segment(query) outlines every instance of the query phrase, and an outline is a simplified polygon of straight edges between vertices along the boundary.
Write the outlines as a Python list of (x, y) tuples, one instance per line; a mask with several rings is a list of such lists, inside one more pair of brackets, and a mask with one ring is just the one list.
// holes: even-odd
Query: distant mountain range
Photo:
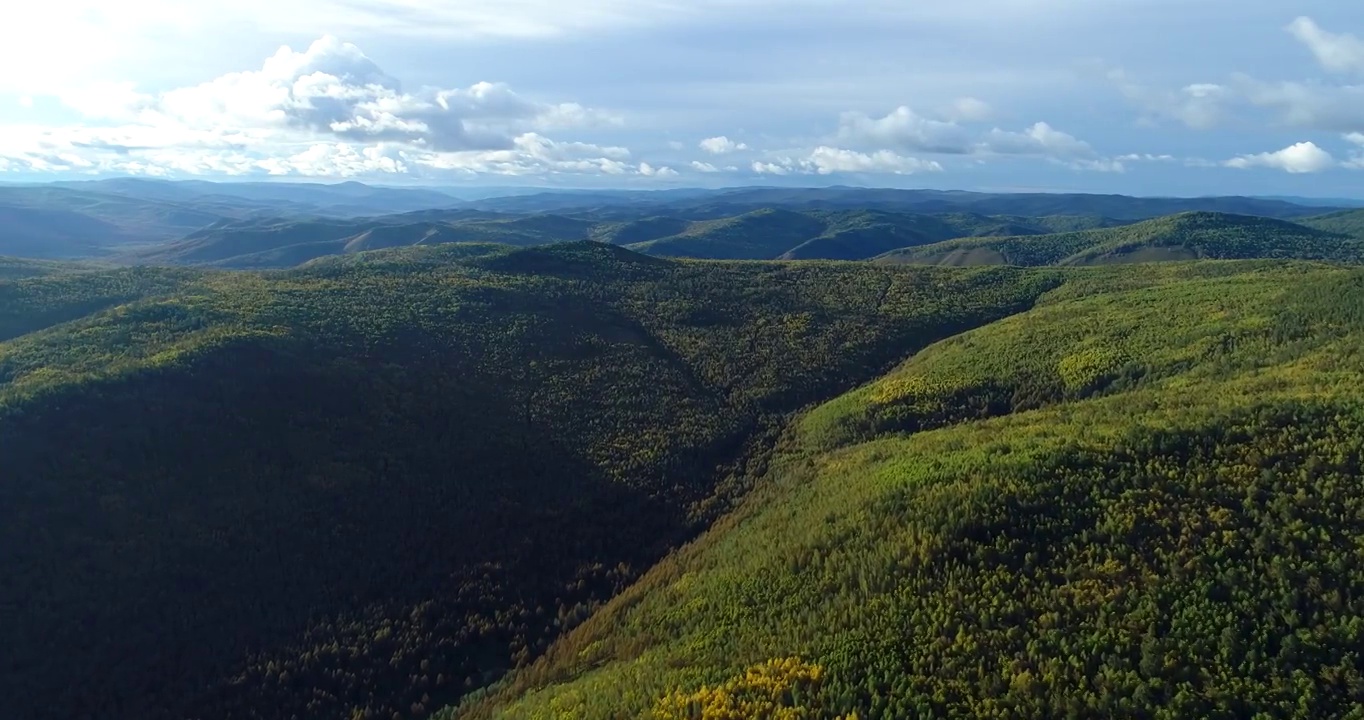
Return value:
[[(96, 259), (123, 264), (201, 265), (236, 268), (285, 268), (318, 258), (384, 248), (452, 242), (487, 242), (518, 246), (593, 239), (656, 256), (723, 259), (821, 259), (860, 260), (963, 237), (1013, 238), (1097, 230), (1183, 213), (1208, 213), (1305, 222), (1322, 231), (1354, 235), (1364, 230), (1363, 209), (1302, 204), (1282, 199), (1241, 197), (1159, 198), (1080, 194), (1006, 194), (957, 191), (868, 189), (851, 187), (690, 189), (647, 191), (507, 191), (509, 195), (464, 199), (429, 188), (375, 187), (356, 182), (333, 184), (255, 182), (232, 183), (122, 179), (0, 186), (0, 255), (40, 259)], [(891, 255), (904, 260), (935, 257), (924, 252)], [(967, 256), (947, 249), (938, 262)]]

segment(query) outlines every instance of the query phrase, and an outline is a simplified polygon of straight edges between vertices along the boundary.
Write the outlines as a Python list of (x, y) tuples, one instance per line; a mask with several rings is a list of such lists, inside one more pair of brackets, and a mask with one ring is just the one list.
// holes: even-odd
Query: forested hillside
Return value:
[(1364, 258), (1364, 239), (1269, 218), (1215, 213), (1185, 213), (1123, 226), (1035, 236), (990, 237), (965, 238), (893, 251), (878, 257), (879, 262), (957, 266), (1004, 265), (1032, 266), (1051, 265), (1076, 266), (1207, 259), (1283, 258), (1358, 262)]
[(867, 264), (682, 262), (657, 259), (595, 242), (519, 250), (487, 245), (415, 247), (323, 259), (287, 274), (139, 269), (79, 270), (15, 262), (0, 285), (0, 569), (0, 607), (0, 692), (7, 716), (28, 719), (419, 718), (537, 657), (550, 642), (739, 500), (766, 466), (767, 449), (791, 412), (868, 380), (928, 343), (1024, 310), (1060, 280), (1051, 270), (892, 268)]
[(1364, 571), (1364, 498), (1359, 487), (1364, 436), (1364, 271), (1290, 263), (1245, 262), (1153, 265), (1066, 270), (1067, 284), (1046, 294), (1035, 309), (935, 344), (883, 378), (812, 410), (791, 428), (760, 489), (734, 514), (663, 563), (502, 686), (438, 717), (871, 718), (938, 717), (1352, 717), (1364, 701)]
[(1303, 225), (1321, 230), (1353, 236), (1359, 238), (1364, 238), (1364, 209), (1353, 209), (1340, 211), (1333, 213), (1305, 218), (1299, 221)]

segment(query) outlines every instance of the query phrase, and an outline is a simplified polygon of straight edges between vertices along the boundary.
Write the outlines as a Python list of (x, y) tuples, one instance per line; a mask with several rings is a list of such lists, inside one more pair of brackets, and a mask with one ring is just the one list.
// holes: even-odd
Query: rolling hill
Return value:
[(1304, 218), (1298, 221), (1302, 225), (1324, 231), (1348, 235), (1358, 238), (1364, 238), (1364, 209), (1350, 209), (1322, 215)]
[(630, 249), (647, 254), (660, 256), (723, 259), (773, 259), (809, 238), (822, 232), (826, 226), (819, 219), (806, 214), (777, 209), (763, 209), (733, 217), (692, 223), (680, 234), (628, 245)]
[(1029, 307), (1056, 279), (1050, 272), (880, 267), (868, 264), (678, 262), (586, 241), (526, 249), (473, 245), (418, 246), (318, 259), (298, 271), (263, 273), (154, 268), (59, 272), (0, 282), (0, 458), (0, 605), (8, 609), (0, 630), (0, 688), (8, 713), (31, 720), (90, 717), (112, 720), (420, 716), (536, 658), (549, 642), (732, 506), (751, 487), (787, 414), (865, 381), (921, 346)]
[(490, 242), (520, 246), (541, 245), (590, 239), (624, 246), (650, 256), (718, 259), (866, 259), (892, 249), (1007, 228), (1020, 233), (1049, 233), (1062, 228), (1111, 226), (1117, 222), (1106, 218), (1058, 216), (1035, 218), (996, 217), (960, 213), (936, 216), (861, 210), (794, 212), (771, 208), (709, 221), (659, 216), (626, 221), (609, 220), (593, 215), (571, 216), (549, 213), (518, 216), (463, 210), (431, 210), (361, 219), (267, 217), (219, 221), (176, 240), (117, 256), (122, 263), (200, 265), (230, 268), (289, 268), (322, 256), (389, 247), (446, 242)]
[(243, 269), (290, 268), (320, 257), (394, 247), (452, 242), (492, 242), (507, 245), (528, 246), (585, 240), (594, 222), (550, 214), (521, 217), (489, 216), (459, 212), (454, 220), (441, 219), (445, 213), (419, 212), (360, 219), (316, 218), (307, 219), (267, 218), (218, 222), (171, 242), (122, 254), (115, 259), (127, 264), (193, 265)]
[(1045, 193), (981, 193), (977, 192), (846, 187), (806, 188), (741, 187), (707, 191), (609, 192), (551, 192), (491, 198), (465, 203), (464, 207), (523, 214), (546, 212), (573, 213), (620, 209), (650, 215), (665, 215), (697, 219), (714, 219), (742, 214), (765, 208), (804, 211), (869, 209), (912, 214), (938, 214), (965, 213), (1027, 217), (1062, 215), (1096, 216), (1135, 221), (1184, 212), (1218, 212), (1290, 219), (1325, 213), (1324, 207), (1263, 198), (1237, 197), (1169, 198), (1087, 194)]
[(876, 258), (879, 262), (954, 266), (991, 265), (1088, 265), (1204, 259), (1290, 258), (1357, 262), (1364, 259), (1364, 240), (1269, 218), (1211, 213), (1184, 213), (1123, 226), (1034, 236), (964, 238), (895, 250)]
[(647, 717), (666, 719), (726, 717), (1347, 717), (1359, 707), (1364, 661), (1358, 654), (1364, 582), (1358, 559), (1364, 512), (1358, 481), (1364, 448), (1364, 270), (1274, 262), (1211, 262), (1065, 270), (1068, 283), (1046, 294), (1032, 310), (937, 343), (871, 384), (817, 407), (792, 425), (764, 480), (744, 505), (559, 640), (542, 659), (436, 718)]
[(56, 209), (38, 209), (19, 206), (0, 206), (0, 255), (38, 259), (70, 259), (87, 258), (106, 254), (127, 241), (120, 227), (78, 212)]

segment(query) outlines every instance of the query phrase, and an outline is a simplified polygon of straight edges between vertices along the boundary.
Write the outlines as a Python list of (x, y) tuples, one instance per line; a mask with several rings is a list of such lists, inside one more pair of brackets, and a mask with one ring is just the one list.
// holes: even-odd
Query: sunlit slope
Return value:
[(723, 709), (763, 701), (787, 709), (790, 717), (827, 717), (856, 711), (859, 717), (1350, 717), (1364, 698), (1364, 538), (1364, 496), (1359, 479), (1364, 437), (1364, 272), (1295, 265), (1220, 263), (1078, 270), (1035, 309), (934, 345), (883, 378), (812, 411), (794, 428), (767, 484), (744, 508), (652, 571), (504, 688), (455, 714), (470, 717), (726, 717)]

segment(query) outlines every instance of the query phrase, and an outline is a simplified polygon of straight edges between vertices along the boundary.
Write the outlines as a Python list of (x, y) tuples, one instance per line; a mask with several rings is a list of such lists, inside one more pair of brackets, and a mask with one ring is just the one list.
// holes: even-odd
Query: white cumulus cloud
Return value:
[(706, 152), (717, 155), (727, 154), (738, 151), (743, 151), (748, 149), (748, 145), (740, 142), (736, 142), (725, 136), (718, 136), (705, 139), (698, 144), (701, 149)]
[(844, 144), (862, 147), (880, 147), (900, 151), (948, 154), (965, 154), (971, 151), (970, 132), (955, 122), (930, 119), (920, 115), (906, 106), (900, 106), (882, 118), (874, 118), (862, 112), (844, 112), (840, 118), (837, 140)]
[(638, 173), (642, 176), (663, 178), (670, 177), (675, 177), (679, 175), (677, 171), (667, 166), (655, 167), (646, 162), (641, 162), (638, 167)]
[(0, 136), (0, 152), (10, 169), (46, 172), (66, 170), (144, 174), (239, 175), (254, 174), (351, 177), (373, 174), (428, 174), (432, 171), (480, 172), (517, 175), (539, 172), (625, 174), (659, 178), (677, 174), (670, 168), (628, 163), (627, 148), (557, 141), (544, 136), (542, 131), (620, 125), (620, 118), (573, 102), (547, 103), (526, 98), (500, 82), (479, 82), (463, 88), (405, 88), (354, 45), (326, 35), (301, 52), (283, 46), (257, 69), (225, 74), (203, 83), (153, 94), (140, 93), (132, 83), (99, 83), (61, 95), (62, 101), (88, 119), (82, 124), (42, 128), (8, 126)]
[(1321, 172), (1334, 166), (1336, 161), (1329, 153), (1311, 141), (1297, 143), (1277, 151), (1236, 157), (1226, 162), (1227, 167), (1243, 169), (1258, 167), (1272, 168), (1296, 174)]

